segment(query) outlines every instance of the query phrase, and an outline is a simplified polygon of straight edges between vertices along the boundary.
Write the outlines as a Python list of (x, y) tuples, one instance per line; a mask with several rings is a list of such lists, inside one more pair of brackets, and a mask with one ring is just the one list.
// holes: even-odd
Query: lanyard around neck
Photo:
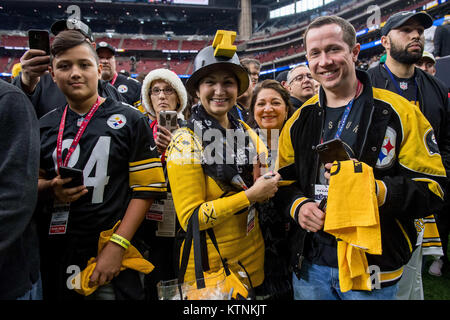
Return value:
[[(400, 87), (400, 86), (398, 82), (395, 78), (393, 74), (389, 68), (385, 63), (383, 66), (387, 71), (395, 87), (398, 94), (405, 98), (407, 98), (404, 96), (404, 92)], [(416, 90), (414, 104), (416, 104), (418, 96), (418, 85), (415, 77), (414, 76), (414, 81), (416, 86)]]
[(341, 118), (341, 120), (334, 138), (340, 138), (340, 137), (348, 119), (348, 117), (353, 106), (355, 100), (360, 93), (362, 89), (362, 84), (358, 79), (357, 88), (354, 98), (347, 105)]
[(57, 140), (57, 146), (56, 151), (58, 171), (60, 166), (67, 166), (70, 157), (76, 148), (88, 124), (101, 103), (101, 98), (102, 97), (98, 96), (96, 102), (92, 107), (82, 122), (78, 131), (68, 151), (67, 155), (63, 162), (62, 155), (62, 146), (63, 136), (68, 107), (67, 104), (65, 108), (61, 120), (58, 133)]
[(114, 85), (117, 79), (118, 75), (118, 73), (115, 73), (112, 80), (110, 82), (111, 85)]

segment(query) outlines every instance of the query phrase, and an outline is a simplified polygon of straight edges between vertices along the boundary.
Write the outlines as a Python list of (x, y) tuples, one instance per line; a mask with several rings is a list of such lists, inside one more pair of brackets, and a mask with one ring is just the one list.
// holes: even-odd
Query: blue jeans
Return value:
[(22, 296), (16, 299), (19, 300), (43, 300), (42, 285), (42, 281), (40, 275), (37, 281), (33, 284), (32, 285), (31, 289)]
[(370, 291), (362, 291), (352, 290), (345, 292), (341, 292), (339, 285), (339, 273), (338, 268), (334, 268), (310, 263), (305, 260), (303, 263), (300, 273), (300, 281), (293, 272), (293, 280), (292, 282), (295, 300), (395, 300), (397, 292), (397, 284), (387, 287)]

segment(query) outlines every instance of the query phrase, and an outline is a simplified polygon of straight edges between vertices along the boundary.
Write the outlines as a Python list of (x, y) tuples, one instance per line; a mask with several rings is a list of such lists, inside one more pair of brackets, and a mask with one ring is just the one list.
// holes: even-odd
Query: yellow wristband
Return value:
[(130, 245), (131, 245), (129, 241), (123, 237), (114, 233), (115, 234), (112, 234), (109, 240), (110, 241), (115, 243), (121, 246), (126, 250), (128, 249)]

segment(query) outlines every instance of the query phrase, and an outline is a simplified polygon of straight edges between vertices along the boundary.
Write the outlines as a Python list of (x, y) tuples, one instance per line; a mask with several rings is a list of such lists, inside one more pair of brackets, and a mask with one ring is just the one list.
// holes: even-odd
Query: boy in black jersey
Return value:
[[(97, 265), (90, 279), (90, 285), (100, 285), (95, 293), (109, 292), (108, 298), (142, 298), (138, 274), (129, 270), (119, 272), (125, 248), (110, 240), (99, 253), (97, 247), (99, 232), (112, 228), (120, 219), (122, 221), (114, 233), (126, 242), (131, 240), (153, 200), (164, 196), (166, 189), (162, 168), (146, 118), (137, 110), (127, 104), (100, 97), (97, 92), (97, 82), (102, 72), (96, 53), (79, 32), (69, 30), (61, 32), (55, 39), (51, 49), (51, 71), (52, 77), (66, 97), (69, 104), (60, 106), (40, 119), (41, 137), (41, 155), (39, 187), (41, 194), (49, 196), (48, 206), (49, 214), (41, 219), (47, 227), (47, 236), (43, 246), (44, 292), (45, 298), (70, 299), (81, 297), (71, 291), (69, 277), (78, 270), (83, 270), (91, 257), (96, 257)], [(83, 170), (84, 185), (70, 188), (63, 187), (71, 178), (62, 179), (58, 173), (61, 165)], [(98, 294), (95, 298), (106, 298)]]

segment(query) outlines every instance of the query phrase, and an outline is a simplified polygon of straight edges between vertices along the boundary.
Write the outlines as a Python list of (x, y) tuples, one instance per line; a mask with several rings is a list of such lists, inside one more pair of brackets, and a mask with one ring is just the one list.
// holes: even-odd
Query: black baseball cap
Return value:
[(422, 26), (426, 29), (432, 26), (433, 22), (431, 16), (424, 12), (402, 11), (390, 16), (383, 27), (381, 32), (382, 36), (386, 36), (390, 30), (398, 28), (404, 24), (404, 23), (412, 18), (416, 18), (420, 22)]
[(105, 48), (111, 51), (114, 56), (116, 51), (115, 48), (113, 46), (104, 41), (100, 41), (102, 42), (97, 43), (96, 49), (97, 53), (99, 49), (104, 48)]
[(62, 31), (67, 30), (74, 29), (72, 30), (77, 30), (80, 32), (93, 43), (94, 39), (93, 34), (90, 28), (83, 22), (79, 20), (75, 19), (69, 19), (65, 20), (59, 20), (52, 24), (51, 29), (52, 34), (56, 36), (56, 35)]
[(289, 72), (289, 70), (286, 70), (281, 72), (276, 76), (275, 80), (281, 83), (283, 81), (287, 81), (287, 76)]

